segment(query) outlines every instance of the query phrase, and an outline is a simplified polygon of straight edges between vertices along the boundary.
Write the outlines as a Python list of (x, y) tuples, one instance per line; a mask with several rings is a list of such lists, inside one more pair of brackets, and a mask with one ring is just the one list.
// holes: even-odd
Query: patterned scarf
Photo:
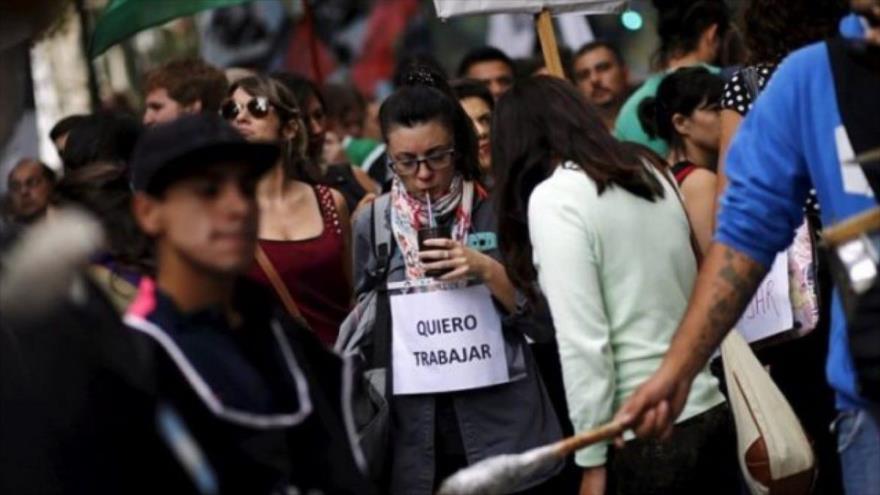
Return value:
[[(419, 258), (418, 239), (418, 230), (429, 225), (428, 212), (424, 197), (414, 197), (407, 192), (401, 179), (395, 175), (391, 189), (391, 221), (392, 231), (404, 257), (407, 280), (424, 278), (425, 272), (423, 265)], [(448, 192), (440, 198), (432, 200), (433, 215), (437, 224), (441, 224), (454, 214), (454, 221), (452, 231), (452, 239), (464, 243), (471, 223), (471, 212), (473, 204), (475, 186), (473, 182), (463, 180), (460, 175), (455, 175)]]

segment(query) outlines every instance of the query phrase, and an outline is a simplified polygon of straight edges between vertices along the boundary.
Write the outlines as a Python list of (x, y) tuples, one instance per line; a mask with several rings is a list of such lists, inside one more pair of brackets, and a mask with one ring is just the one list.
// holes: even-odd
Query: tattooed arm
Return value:
[(715, 243), (710, 248), (700, 272), (686, 312), (660, 368), (628, 400), (617, 414), (617, 419), (632, 426), (638, 436), (667, 436), (684, 406), (692, 381), (704, 367), (727, 333), (737, 322), (767, 271), (764, 266), (738, 251), (723, 244)]

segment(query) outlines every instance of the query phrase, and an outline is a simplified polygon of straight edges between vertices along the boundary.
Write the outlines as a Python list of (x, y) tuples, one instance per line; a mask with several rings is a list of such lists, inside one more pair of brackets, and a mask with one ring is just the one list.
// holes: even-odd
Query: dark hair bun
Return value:
[(412, 67), (402, 75), (402, 81), (403, 85), (420, 85), (437, 86), (439, 82), (438, 75), (432, 72), (427, 66), (422, 65), (418, 65)]
[(437, 69), (427, 64), (415, 63), (407, 66), (401, 71), (397, 84), (398, 87), (414, 86), (427, 86), (439, 90), (448, 96), (453, 97), (453, 91), (445, 75)]

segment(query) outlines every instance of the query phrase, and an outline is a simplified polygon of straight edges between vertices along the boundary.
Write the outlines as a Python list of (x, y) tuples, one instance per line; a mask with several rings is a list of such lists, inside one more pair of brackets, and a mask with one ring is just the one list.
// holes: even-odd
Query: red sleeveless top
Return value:
[[(349, 312), (352, 288), (346, 279), (343, 267), (344, 246), (340, 219), (329, 187), (318, 185), (313, 188), (317, 198), (323, 221), (323, 230), (318, 236), (310, 239), (289, 241), (259, 239), (259, 243), (287, 288), (303, 316), (322, 342), (331, 347), (335, 342), (339, 327)], [(250, 277), (272, 289), (271, 283), (263, 270), (255, 263), (249, 273)], [(280, 306), (282, 301), (276, 296)]]

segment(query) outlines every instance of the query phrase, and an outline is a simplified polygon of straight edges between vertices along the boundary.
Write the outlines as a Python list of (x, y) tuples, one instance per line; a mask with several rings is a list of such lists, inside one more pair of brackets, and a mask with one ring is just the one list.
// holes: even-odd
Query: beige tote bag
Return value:
[(738, 331), (731, 331), (722, 344), (721, 349), (730, 405), (736, 425), (739, 463), (752, 495), (795, 495), (810, 494), (815, 477), (816, 469), (815, 457), (810, 443), (799, 421), (786, 399), (757, 359), (750, 347)]

